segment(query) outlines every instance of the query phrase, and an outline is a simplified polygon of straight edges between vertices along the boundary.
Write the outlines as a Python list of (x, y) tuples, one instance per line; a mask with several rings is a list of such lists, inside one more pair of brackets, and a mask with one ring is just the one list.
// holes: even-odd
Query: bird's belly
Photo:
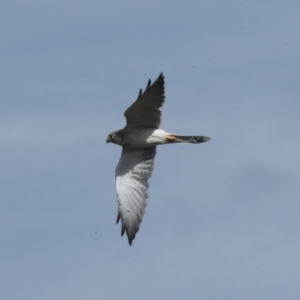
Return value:
[(128, 134), (126, 139), (125, 137), (125, 146), (133, 148), (139, 148), (152, 147), (158, 145), (167, 143), (166, 142), (166, 137), (168, 133), (160, 129), (137, 129)]

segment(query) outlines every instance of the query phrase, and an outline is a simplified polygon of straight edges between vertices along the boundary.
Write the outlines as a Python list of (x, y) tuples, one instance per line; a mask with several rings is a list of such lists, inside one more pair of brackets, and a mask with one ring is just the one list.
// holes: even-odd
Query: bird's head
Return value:
[(116, 130), (118, 131), (115, 131), (109, 134), (107, 137), (106, 143), (113, 143), (118, 145), (122, 145), (122, 137), (121, 130)]

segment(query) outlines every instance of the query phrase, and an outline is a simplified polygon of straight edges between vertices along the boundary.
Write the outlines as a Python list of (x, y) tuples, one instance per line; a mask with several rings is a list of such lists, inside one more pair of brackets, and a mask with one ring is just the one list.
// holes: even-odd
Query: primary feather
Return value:
[(143, 94), (141, 89), (140, 91), (137, 100), (125, 111), (124, 115), (127, 121), (126, 127), (134, 128), (139, 127), (158, 128), (160, 124), (161, 120), (161, 112), (159, 109), (163, 105), (165, 97), (164, 84), (164, 77), (162, 73), (161, 73), (154, 83), (151, 86), (151, 80), (149, 80), (146, 88)]
[(122, 224), (122, 229), (121, 233), (122, 235), (126, 232), (130, 246), (138, 231), (147, 203), (147, 199), (148, 195), (147, 191), (149, 187), (148, 180), (153, 172), (154, 159), (156, 152), (156, 147), (150, 147), (152, 148), (134, 149), (123, 148), (120, 160), (115, 170), (118, 205), (118, 211), (117, 224), (120, 219)]

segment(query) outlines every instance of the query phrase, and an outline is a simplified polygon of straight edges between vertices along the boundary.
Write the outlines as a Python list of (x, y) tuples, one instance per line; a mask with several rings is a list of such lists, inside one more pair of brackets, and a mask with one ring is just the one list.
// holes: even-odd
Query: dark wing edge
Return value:
[(136, 123), (141, 125), (139, 126), (148, 126), (154, 128), (158, 128), (160, 124), (161, 115), (161, 111), (159, 109), (165, 101), (165, 87), (164, 89), (165, 82), (163, 73), (161, 72), (157, 79), (151, 84), (151, 80), (150, 78), (144, 91), (144, 92), (140, 89), (138, 96), (135, 102), (125, 111), (124, 115), (127, 121), (127, 126)]

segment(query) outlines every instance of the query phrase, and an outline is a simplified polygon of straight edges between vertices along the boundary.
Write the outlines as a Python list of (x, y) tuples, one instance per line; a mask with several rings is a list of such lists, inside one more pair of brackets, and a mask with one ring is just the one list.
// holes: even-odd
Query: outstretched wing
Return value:
[(130, 246), (138, 231), (147, 203), (147, 199), (148, 195), (147, 191), (149, 186), (148, 181), (153, 170), (154, 160), (156, 152), (156, 147), (150, 147), (152, 148), (134, 149), (129, 149), (123, 148), (120, 160), (116, 168), (115, 174), (116, 178), (116, 184), (118, 204), (118, 211), (117, 224), (121, 218), (122, 227), (121, 236), (126, 232)]
[(161, 116), (161, 111), (158, 109), (163, 105), (165, 97), (164, 92), (164, 77), (162, 73), (161, 73), (154, 83), (151, 86), (151, 80), (149, 79), (147, 86), (144, 92), (142, 94), (142, 88), (140, 91), (137, 100), (125, 111), (124, 115), (127, 121), (126, 127), (139, 127), (158, 128), (160, 124)]

